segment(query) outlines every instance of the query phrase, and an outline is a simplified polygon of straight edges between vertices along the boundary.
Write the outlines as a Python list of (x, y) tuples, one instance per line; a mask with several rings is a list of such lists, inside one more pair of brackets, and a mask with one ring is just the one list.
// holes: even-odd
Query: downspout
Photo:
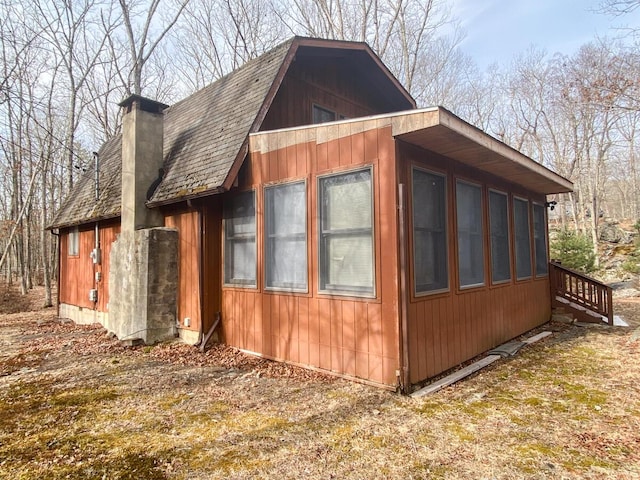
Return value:
[(405, 214), (406, 210), (405, 203), (405, 185), (401, 183), (398, 186), (398, 208), (399, 222), (398, 220), (400, 250), (399, 254), (400, 270), (400, 319), (399, 323), (400, 335), (400, 358), (401, 380), (401, 389), (403, 393), (409, 393), (410, 386), (409, 363), (408, 319), (408, 300), (406, 276), (407, 269), (406, 248), (406, 229)]

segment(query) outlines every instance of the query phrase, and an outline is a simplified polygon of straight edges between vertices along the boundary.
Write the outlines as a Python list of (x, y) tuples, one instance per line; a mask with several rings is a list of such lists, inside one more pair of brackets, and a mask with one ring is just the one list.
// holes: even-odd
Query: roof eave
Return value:
[(103, 215), (96, 217), (86, 219), (63, 222), (54, 223), (46, 226), (44, 230), (48, 230), (49, 231), (53, 230), (58, 229), (70, 228), (83, 225), (92, 224), (99, 222), (103, 222), (109, 220), (115, 219), (120, 217), (120, 212), (112, 214)]
[[(499, 177), (537, 193), (546, 194), (565, 193), (573, 191), (572, 182), (497, 139), (461, 119), (442, 107), (409, 112), (405, 115), (393, 117), (392, 132), (396, 138), (455, 160)], [(446, 147), (443, 142), (435, 141), (434, 129), (445, 128), (455, 142), (455, 147)], [(512, 175), (505, 172), (504, 167), (510, 167), (515, 171)], [(480, 161), (484, 157), (488, 162)]]

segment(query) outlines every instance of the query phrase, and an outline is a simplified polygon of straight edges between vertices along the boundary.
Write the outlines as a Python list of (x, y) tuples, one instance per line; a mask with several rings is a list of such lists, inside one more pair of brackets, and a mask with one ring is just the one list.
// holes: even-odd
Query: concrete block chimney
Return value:
[(122, 231), (132, 231), (144, 228), (163, 226), (163, 215), (156, 209), (149, 209), (146, 205), (148, 189), (157, 178), (159, 169), (163, 166), (163, 110), (169, 106), (137, 95), (131, 95), (118, 105), (123, 108), (122, 144), (122, 188), (121, 227)]
[(176, 331), (178, 274), (178, 230), (164, 227), (164, 218), (160, 209), (151, 209), (146, 206), (147, 194), (163, 164), (163, 111), (167, 105), (133, 94), (118, 105), (124, 108), (122, 142), (122, 180), (121, 233), (113, 244), (110, 257), (110, 301), (108, 321), (104, 326), (122, 341), (131, 343), (141, 341), (148, 344), (174, 338)]

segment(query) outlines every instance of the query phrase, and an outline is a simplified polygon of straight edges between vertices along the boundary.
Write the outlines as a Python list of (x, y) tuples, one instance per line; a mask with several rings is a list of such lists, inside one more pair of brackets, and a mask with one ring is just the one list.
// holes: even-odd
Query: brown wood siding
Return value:
[[(516, 282), (513, 249), (512, 200), (514, 195), (544, 203), (544, 198), (492, 176), (475, 170), (433, 153), (401, 143), (399, 149), (403, 167), (401, 172), (403, 181), (410, 186), (412, 165), (446, 174), (447, 179), (449, 291), (416, 297), (414, 293), (413, 271), (412, 222), (411, 208), (407, 211), (408, 261), (407, 283), (410, 294), (407, 323), (408, 327), (410, 382), (417, 383), (434, 376), (548, 321), (550, 317), (549, 284), (547, 276)], [(457, 250), (455, 203), (455, 183), (457, 179), (481, 184), (483, 189), (483, 208), (485, 285), (466, 289), (459, 289)], [(503, 284), (490, 285), (490, 267), (487, 192), (490, 187), (508, 194), (511, 247), (511, 280)], [(408, 192), (408, 204), (411, 206), (411, 188)], [(533, 253), (533, 233), (531, 247)]]
[(220, 196), (216, 196), (206, 200), (204, 204), (204, 228), (203, 275), (203, 303), (202, 320), (205, 333), (212, 326), (218, 312), (221, 312), (222, 308), (221, 302), (222, 268), (221, 262), (222, 254), (222, 240), (221, 236), (222, 216), (222, 202)]
[(100, 228), (99, 232), (100, 238), (100, 244), (102, 252), (102, 260), (101, 264), (95, 266), (96, 270), (101, 272), (101, 280), (97, 282), (98, 294), (98, 310), (104, 312), (108, 312), (109, 297), (110, 267), (110, 257), (112, 245), (121, 231), (119, 222), (118, 224), (111, 224)]
[[(256, 289), (224, 287), (222, 291), (223, 332), (225, 343), (269, 357), (314, 367), (394, 387), (397, 382), (396, 371), (399, 367), (398, 324), (398, 269), (396, 211), (396, 180), (395, 147), (389, 128), (344, 134), (342, 138), (318, 144), (314, 142), (302, 143), (261, 154), (253, 153), (240, 189), (256, 189), (258, 259), (258, 285)], [(357, 298), (327, 295), (318, 292), (318, 239), (317, 176), (334, 172), (345, 172), (363, 166), (372, 166), (375, 216), (374, 225), (376, 296), (372, 298)], [(296, 293), (265, 291), (262, 265), (263, 237), (263, 184), (304, 178), (307, 183), (307, 231), (309, 258), (309, 293)], [(348, 124), (339, 128), (351, 129)]]
[[(79, 230), (79, 250), (77, 256), (69, 256), (68, 249), (69, 230), (62, 231), (60, 235), (60, 273), (59, 302), (80, 307), (94, 309), (104, 312), (108, 311), (109, 293), (109, 258), (112, 244), (120, 230), (119, 224), (99, 225), (100, 244), (102, 252), (101, 264), (95, 265), (89, 256), (95, 245), (95, 233), (93, 225), (82, 226)], [(89, 299), (89, 291), (94, 288), (98, 289), (98, 301), (95, 305)], [(101, 280), (96, 282), (96, 272), (101, 272)]]
[[(200, 285), (199, 276), (200, 249), (199, 245), (200, 237), (200, 223), (198, 211), (194, 210), (186, 211), (173, 211), (165, 213), (165, 226), (177, 229), (179, 233), (178, 262), (178, 285), (178, 322), (182, 328), (198, 331), (200, 327), (201, 315)], [(190, 318), (190, 324), (187, 328), (184, 324), (185, 318)]]
[(310, 124), (312, 123), (312, 108), (314, 104), (333, 111), (347, 118), (352, 118), (386, 112), (387, 110), (378, 97), (367, 92), (368, 88), (360, 83), (358, 75), (346, 75), (340, 72), (348, 71), (350, 67), (334, 60), (328, 63), (315, 57), (314, 59), (299, 59), (292, 66), (284, 79), (260, 130), (264, 131)]

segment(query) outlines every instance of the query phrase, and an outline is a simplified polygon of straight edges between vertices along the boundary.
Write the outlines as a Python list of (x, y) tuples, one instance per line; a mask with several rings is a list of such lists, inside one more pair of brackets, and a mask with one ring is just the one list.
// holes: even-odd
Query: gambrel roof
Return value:
[[(250, 133), (258, 131), (289, 67), (298, 54), (313, 55), (349, 55), (366, 76), (369, 84), (395, 110), (415, 109), (415, 101), (365, 43), (325, 40), (294, 37), (208, 86), (164, 110), (164, 176), (149, 201), (148, 206), (155, 207), (222, 192), (231, 188), (248, 150), (248, 138)], [(100, 201), (95, 201), (94, 173), (92, 168), (78, 181), (63, 204), (49, 228), (58, 228), (112, 218), (120, 216), (121, 180), (121, 136), (117, 136), (105, 143), (100, 150)]]

